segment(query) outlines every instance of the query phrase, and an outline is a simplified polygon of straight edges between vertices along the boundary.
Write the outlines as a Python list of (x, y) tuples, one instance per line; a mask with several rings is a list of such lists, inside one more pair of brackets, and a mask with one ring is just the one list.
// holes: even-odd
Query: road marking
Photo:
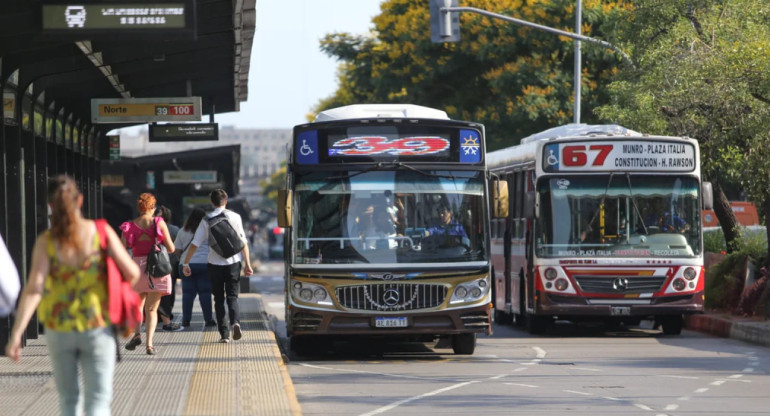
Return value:
[(696, 393), (704, 393), (708, 391), (710, 389), (708, 388), (700, 388), (693, 391)]
[(393, 409), (401, 405), (424, 398), (432, 396), (448, 391), (462, 387), (471, 384), (479, 382), (477, 381), (470, 381), (457, 384), (420, 395), (411, 397), (406, 399), (395, 402), (389, 405), (384, 406), (370, 412), (359, 415), (362, 416), (371, 416), (383, 413)]
[(540, 386), (534, 385), (525, 384), (519, 383), (504, 383), (504, 384), (512, 386), (526, 387), (531, 388), (537, 388)]
[(606, 396), (602, 396), (603, 399), (615, 401), (621, 401), (622, 399), (614, 397)]
[(522, 367), (518, 368), (512, 371), (516, 372), (519, 372), (527, 370), (527, 367)]
[(562, 390), (563, 392), (575, 394), (580, 395), (588, 396), (592, 396), (594, 394), (589, 393), (576, 391), (570, 390)]
[(686, 401), (690, 400), (690, 397), (688, 396), (684, 396), (679, 398), (676, 400), (682, 401)]
[(725, 380), (718, 380), (711, 383), (709, 384), (715, 386), (719, 386), (725, 383), (727, 381)]
[(578, 370), (589, 371), (598, 372), (602, 372), (602, 370), (598, 369), (589, 368), (583, 367), (573, 367), (573, 369)]
[(659, 377), (677, 378), (682, 379), (696, 379), (696, 380), (700, 377), (690, 376), (686, 376), (668, 375), (659, 375)]
[(744, 375), (740, 374), (734, 374), (736, 375), (732, 375), (727, 378), (734, 379), (740, 378)]
[(535, 346), (531, 348), (533, 348), (534, 349), (536, 353), (536, 357), (540, 359), (545, 358), (547, 353), (546, 352), (546, 351), (539, 347)]
[(636, 403), (632, 405), (642, 410), (649, 411), (653, 411), (653, 409), (643, 404), (640, 404)]
[(677, 404), (668, 404), (663, 410), (670, 411), (678, 409), (679, 405)]
[(502, 374), (500, 375), (494, 376), (489, 379), (491, 380), (495, 380), (500, 379), (508, 375), (506, 374)]

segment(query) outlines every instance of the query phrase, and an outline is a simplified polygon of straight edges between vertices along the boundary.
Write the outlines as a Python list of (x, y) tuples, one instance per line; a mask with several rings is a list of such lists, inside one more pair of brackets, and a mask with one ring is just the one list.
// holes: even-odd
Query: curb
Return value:
[(707, 314), (702, 315), (690, 315), (685, 317), (685, 328), (709, 334), (720, 337), (734, 339), (762, 346), (770, 347), (770, 322), (766, 321), (734, 321)]

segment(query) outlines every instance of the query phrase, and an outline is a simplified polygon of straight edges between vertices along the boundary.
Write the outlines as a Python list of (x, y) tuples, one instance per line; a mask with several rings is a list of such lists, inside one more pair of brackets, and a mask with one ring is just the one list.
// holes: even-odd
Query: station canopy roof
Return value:
[[(256, 19), (256, 0), (182, 0), (178, 2), (194, 5), (195, 36), (158, 35), (150, 37), (108, 33), (79, 38), (70, 35), (57, 37), (42, 32), (41, 5), (57, 3), (46, 1), (0, 0), (0, 71), (3, 84), (14, 70), (19, 69), (18, 87), (24, 88), (33, 82), (35, 95), (44, 90), (46, 105), (52, 101), (65, 106), (84, 120), (90, 120), (90, 99), (95, 98), (139, 98), (201, 96), (203, 114), (232, 112), (240, 110), (240, 102), (247, 100), (248, 71)], [(119, 4), (133, 7), (170, 2), (165, 0), (155, 2), (124, 0), (104, 2), (105, 6)], [(107, 130), (135, 124), (101, 126)], [(99, 0), (87, 0), (85, 4), (99, 4)]]

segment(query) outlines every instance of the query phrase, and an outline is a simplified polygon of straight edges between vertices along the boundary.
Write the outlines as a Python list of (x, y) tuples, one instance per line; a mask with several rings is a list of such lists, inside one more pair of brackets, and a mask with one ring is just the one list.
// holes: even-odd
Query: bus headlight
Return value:
[(696, 270), (692, 267), (688, 267), (683, 271), (683, 276), (688, 280), (692, 280), (696, 278), (697, 274)]
[(548, 267), (544, 272), (544, 275), (547, 280), (554, 280), (557, 276), (557, 271), (553, 268)]
[(292, 290), (291, 291), (293, 298), (302, 302), (327, 306), (332, 306), (333, 304), (325, 287), (321, 285), (312, 283), (298, 281), (294, 281), (291, 285)]
[(450, 304), (454, 304), (471, 302), (475, 302), (481, 300), (488, 294), (489, 288), (489, 276), (469, 282), (465, 282), (457, 285), (450, 299)]
[(672, 284), (674, 288), (675, 289), (679, 291), (684, 290), (686, 286), (686, 283), (684, 279), (678, 278), (674, 280)]

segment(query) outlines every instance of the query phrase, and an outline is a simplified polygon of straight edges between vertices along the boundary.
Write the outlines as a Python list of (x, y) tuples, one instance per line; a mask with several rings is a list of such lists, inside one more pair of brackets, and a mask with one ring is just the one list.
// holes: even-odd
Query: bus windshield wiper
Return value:
[(327, 178), (328, 180), (332, 180), (349, 179), (362, 174), (376, 170), (377, 170), (387, 165), (383, 162), (377, 162), (376, 164), (360, 171), (357, 171), (353, 173), (335, 176)]
[[(627, 171), (625, 174), (629, 191), (631, 202), (635, 212), (641, 221), (641, 223), (643, 234), (647, 235), (648, 233), (644, 220), (635, 202), (635, 199), (633, 193), (630, 175)], [(630, 228), (630, 222), (627, 228)]]
[(602, 196), (599, 203), (599, 207), (594, 213), (594, 214), (591, 219), (588, 223), (589, 225), (592, 224), (596, 217), (599, 213), (606, 199), (610, 185), (611, 185), (614, 174), (614, 172), (610, 172), (609, 178)]
[(393, 161), (393, 166), (398, 167), (403, 167), (418, 173), (425, 176), (443, 178), (456, 179), (455, 175), (449, 174), (439, 174), (426, 171), (423, 170), (402, 162)]

